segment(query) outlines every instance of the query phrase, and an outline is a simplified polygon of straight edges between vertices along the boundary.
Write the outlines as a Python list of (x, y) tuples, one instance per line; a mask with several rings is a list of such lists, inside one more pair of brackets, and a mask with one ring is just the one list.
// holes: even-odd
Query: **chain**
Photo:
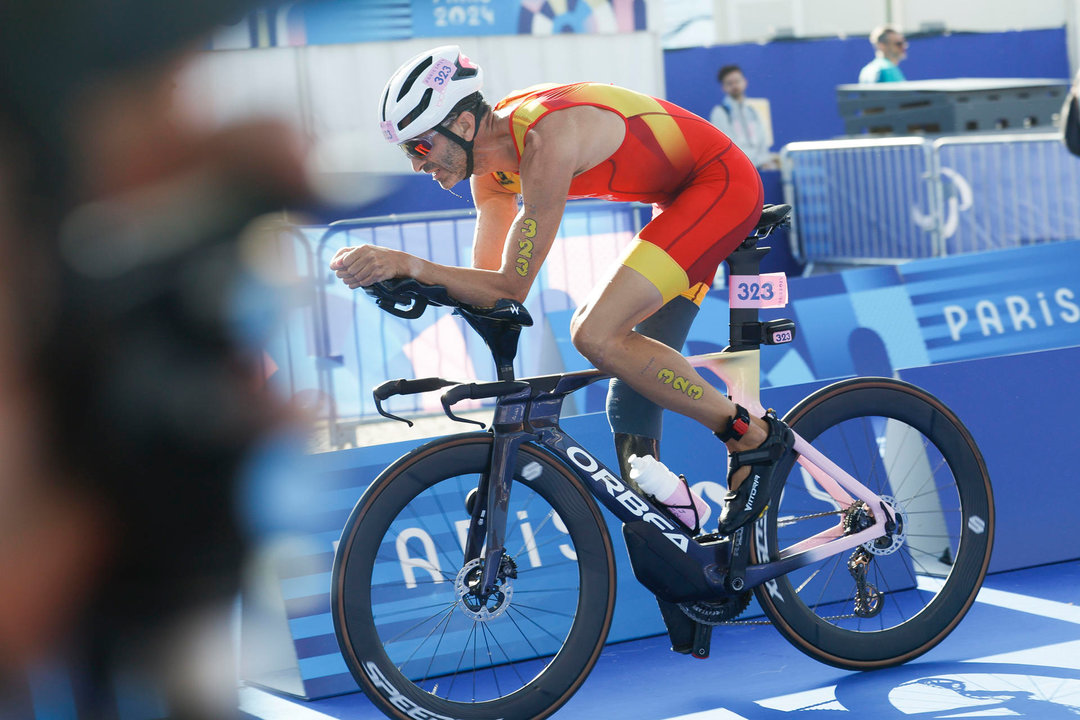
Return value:
[[(778, 522), (778, 528), (806, 520), (816, 519), (844, 513), (843, 509), (787, 518), (782, 523)], [(736, 620), (724, 621), (718, 624), (721, 626), (738, 626), (769, 625), (773, 624), (771, 620)], [(822, 617), (820, 619), (827, 621), (839, 620), (857, 618), (856, 614), (841, 615)]]
[[(717, 623), (721, 626), (744, 625), (772, 625), (772, 620), (734, 620)], [(859, 617), (855, 614), (846, 614), (848, 615), (826, 616), (819, 616), (821, 620), (829, 621), (849, 619), (853, 619)]]
[(844, 513), (844, 510), (835, 510), (833, 511), (827, 511), (808, 515), (785, 518), (781, 524), (778, 518), (777, 527), (783, 527), (805, 520), (815, 519)]

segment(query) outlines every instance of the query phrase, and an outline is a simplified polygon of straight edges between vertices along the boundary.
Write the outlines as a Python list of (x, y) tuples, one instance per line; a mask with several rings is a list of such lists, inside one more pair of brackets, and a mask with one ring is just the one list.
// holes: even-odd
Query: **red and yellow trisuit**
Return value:
[[(576, 106), (589, 105), (614, 112), (624, 119), (626, 131), (622, 144), (608, 158), (572, 179), (568, 198), (597, 198), (619, 201), (635, 201), (654, 205), (653, 217), (623, 255), (622, 263), (646, 276), (661, 292), (664, 302), (683, 294), (699, 303), (718, 266), (752, 230), (760, 216), (764, 190), (757, 169), (727, 136), (703, 118), (671, 103), (616, 86), (597, 83), (580, 83), (565, 85), (539, 85), (512, 93), (495, 104), (495, 110), (510, 109), (509, 121), (519, 161), (529, 129), (549, 113)], [(495, 179), (507, 188), (520, 192), (519, 175), (495, 172)]]

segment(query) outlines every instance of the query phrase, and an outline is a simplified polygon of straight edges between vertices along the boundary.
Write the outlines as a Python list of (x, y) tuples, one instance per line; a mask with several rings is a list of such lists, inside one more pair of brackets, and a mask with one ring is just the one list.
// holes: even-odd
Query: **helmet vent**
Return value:
[(410, 124), (428, 108), (433, 94), (433, 90), (427, 87), (420, 101), (415, 108), (406, 115), (397, 125), (398, 129), (402, 130)]
[[(429, 55), (411, 71), (403, 83), (397, 97), (397, 101), (401, 101), (408, 93), (421, 74), (433, 64), (433, 58)], [(426, 101), (424, 105), (426, 108)]]
[(384, 122), (386, 119), (386, 111), (389, 94), (390, 89), (388, 85), (385, 91), (380, 106), (381, 118)]

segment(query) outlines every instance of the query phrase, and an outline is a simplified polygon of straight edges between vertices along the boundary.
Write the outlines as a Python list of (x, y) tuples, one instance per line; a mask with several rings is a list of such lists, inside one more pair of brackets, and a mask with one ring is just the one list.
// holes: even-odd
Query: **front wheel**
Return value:
[(361, 688), (384, 713), (393, 718), (545, 718), (566, 702), (584, 680), (598, 658), (611, 623), (615, 593), (615, 564), (612, 545), (600, 510), (573, 473), (536, 446), (522, 444), (515, 459), (503, 559), (496, 592), (482, 601), (469, 591), (483, 567), (483, 557), (465, 564), (463, 550), (470, 519), (465, 497), (491, 465), (492, 437), (483, 432), (436, 440), (399, 459), (375, 480), (353, 511), (343, 531), (334, 562), (331, 601), (336, 634), (346, 663)]
[[(799, 649), (820, 661), (846, 669), (864, 670), (901, 664), (930, 650), (952, 630), (968, 610), (985, 577), (993, 542), (994, 510), (990, 484), (984, 461), (971, 435), (955, 415), (934, 396), (910, 384), (887, 378), (859, 378), (830, 385), (805, 399), (783, 418), (799, 435), (888, 503), (897, 527), (886, 537), (820, 560), (756, 589), (758, 599), (778, 630)], [(858, 528), (865, 508), (840, 506), (796, 463), (781, 490), (755, 527), (755, 561), (777, 560), (782, 549), (845, 522)]]

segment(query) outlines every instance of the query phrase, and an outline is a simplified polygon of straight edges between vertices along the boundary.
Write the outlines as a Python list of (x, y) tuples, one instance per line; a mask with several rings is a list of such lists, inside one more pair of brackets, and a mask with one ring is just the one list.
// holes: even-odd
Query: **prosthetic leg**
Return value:
[[(659, 459), (659, 440), (662, 430), (662, 410), (621, 381), (612, 380), (609, 390), (607, 412), (612, 429), (621, 478), (625, 484), (640, 492), (640, 488), (630, 479), (629, 456), (651, 455)], [(677, 297), (636, 327), (635, 331), (664, 343), (670, 347), (681, 350), (692, 322), (698, 311), (698, 305), (687, 297)], [(701, 658), (708, 657), (711, 626), (699, 624), (686, 615), (676, 604), (657, 598), (657, 602), (670, 638), (672, 651)]]

